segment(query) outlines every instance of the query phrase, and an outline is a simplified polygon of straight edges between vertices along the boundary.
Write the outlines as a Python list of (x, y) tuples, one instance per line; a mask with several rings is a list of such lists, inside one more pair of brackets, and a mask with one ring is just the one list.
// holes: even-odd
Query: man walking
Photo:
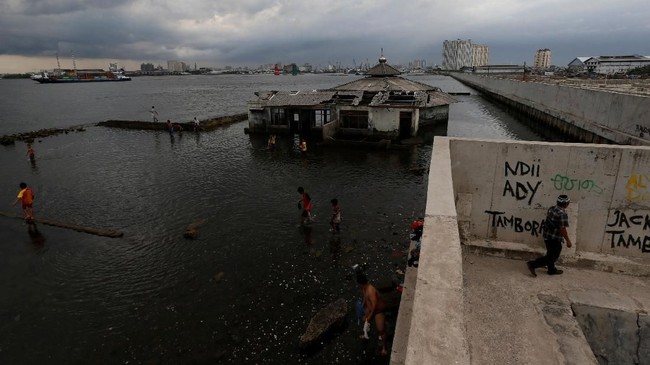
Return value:
[(155, 123), (158, 122), (158, 113), (155, 109), (155, 106), (152, 106), (151, 109), (150, 114), (151, 112), (153, 122)]
[(543, 236), (547, 251), (545, 256), (539, 258), (533, 261), (528, 261), (527, 266), (533, 277), (536, 277), (535, 269), (541, 267), (546, 266), (548, 270), (548, 275), (558, 275), (563, 273), (563, 270), (560, 270), (555, 267), (555, 261), (559, 258), (562, 248), (563, 238), (566, 242), (568, 248), (572, 247), (572, 243), (568, 236), (567, 229), (568, 225), (568, 217), (566, 210), (570, 202), (568, 195), (560, 195), (557, 199), (556, 205), (548, 209), (544, 229)]

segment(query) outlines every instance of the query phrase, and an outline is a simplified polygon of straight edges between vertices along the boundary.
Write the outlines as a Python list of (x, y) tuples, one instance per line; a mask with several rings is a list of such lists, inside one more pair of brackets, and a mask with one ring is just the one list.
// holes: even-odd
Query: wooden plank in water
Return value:
[[(85, 233), (106, 237), (115, 238), (121, 237), (125, 234), (119, 231), (108, 229), (97, 228), (81, 226), (81, 225), (67, 223), (46, 219), (40, 219), (36, 218), (33, 222), (61, 228), (69, 229), (80, 232)], [(11, 218), (19, 219), (23, 220), (24, 218), (20, 215), (2, 212), (0, 212), (0, 216)]]

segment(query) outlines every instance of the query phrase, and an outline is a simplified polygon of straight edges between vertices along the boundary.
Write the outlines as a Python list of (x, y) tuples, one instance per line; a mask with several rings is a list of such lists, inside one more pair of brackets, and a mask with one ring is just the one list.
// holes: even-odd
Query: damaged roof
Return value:
[(248, 105), (255, 108), (270, 107), (284, 107), (288, 106), (301, 107), (307, 107), (331, 104), (364, 105), (375, 107), (387, 106), (398, 107), (428, 107), (446, 105), (458, 101), (451, 96), (443, 92), (439, 88), (423, 83), (399, 77), (400, 71), (387, 64), (382, 54), (377, 65), (366, 72), (367, 77), (349, 82), (326, 90), (300, 91), (276, 91), (256, 92), (257, 99), (250, 101), (256, 105)]
[(374, 107), (387, 106), (397, 107), (401, 106), (424, 107), (430, 107), (450, 104), (458, 100), (443, 92), (430, 90), (406, 91), (385, 91), (375, 92), (353, 91), (341, 90), (343, 91), (318, 91), (298, 92), (280, 91), (260, 92), (256, 93), (258, 98), (250, 101), (258, 104), (257, 108), (266, 107), (307, 107), (331, 104), (366, 105)]
[(394, 106), (432, 107), (451, 104), (456, 102), (457, 100), (451, 96), (443, 92), (435, 91), (418, 91), (414, 92), (380, 92), (375, 94), (368, 106)]
[(286, 106), (309, 106), (323, 104), (330, 101), (336, 93), (335, 91), (280, 91), (258, 92), (254, 94), (259, 98), (253, 101), (262, 102), (264, 105), (273, 107)]

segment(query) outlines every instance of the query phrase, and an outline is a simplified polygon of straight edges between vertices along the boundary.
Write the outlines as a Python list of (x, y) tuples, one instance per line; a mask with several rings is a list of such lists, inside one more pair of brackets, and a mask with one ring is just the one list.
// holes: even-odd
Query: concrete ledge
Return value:
[[(466, 335), (464, 316), (464, 305), (462, 263), (462, 256), (452, 181), (449, 145), (448, 139), (435, 138), (429, 180), (425, 222), (422, 243), (413, 299), (411, 321), (409, 328), (404, 363), (408, 365), (431, 364), (470, 364), (469, 351)], [(397, 327), (403, 326), (399, 317)], [(397, 357), (392, 363), (397, 364)]]
[[(579, 252), (572, 256), (564, 255), (565, 249), (558, 261), (558, 265), (587, 269), (644, 277), (650, 277), (650, 259), (616, 256), (612, 255), (583, 252)], [(545, 254), (545, 249), (538, 247), (534, 248), (528, 245), (522, 243), (484, 240), (473, 240), (466, 247), (470, 252), (478, 254), (521, 260), (531, 260)]]

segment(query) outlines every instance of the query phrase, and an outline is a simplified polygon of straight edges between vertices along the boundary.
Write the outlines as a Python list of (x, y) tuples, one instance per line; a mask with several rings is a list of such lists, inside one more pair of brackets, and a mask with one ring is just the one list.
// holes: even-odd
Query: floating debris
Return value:
[(223, 279), (225, 276), (225, 272), (219, 272), (214, 275), (215, 284), (216, 283), (220, 283)]
[(183, 234), (184, 237), (190, 239), (197, 239), (198, 237), (198, 228), (206, 223), (206, 219), (201, 219), (201, 220), (194, 222), (188, 226), (185, 230)]

